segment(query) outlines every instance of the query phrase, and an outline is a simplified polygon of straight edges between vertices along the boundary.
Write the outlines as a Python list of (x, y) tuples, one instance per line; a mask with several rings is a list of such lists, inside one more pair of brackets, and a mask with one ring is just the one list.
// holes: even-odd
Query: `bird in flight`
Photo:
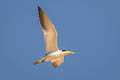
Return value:
[(40, 25), (41, 23), (42, 30), (44, 34), (44, 38), (46, 46), (46, 56), (39, 60), (38, 60), (32, 64), (38, 64), (43, 62), (47, 62), (51, 61), (52, 65), (56, 68), (60, 66), (64, 61), (64, 56), (70, 54), (74, 54), (74, 52), (66, 50), (60, 50), (58, 49), (57, 40), (57, 33), (55, 28), (54, 25), (49, 18), (42, 9), (38, 6), (38, 10), (40, 21)]

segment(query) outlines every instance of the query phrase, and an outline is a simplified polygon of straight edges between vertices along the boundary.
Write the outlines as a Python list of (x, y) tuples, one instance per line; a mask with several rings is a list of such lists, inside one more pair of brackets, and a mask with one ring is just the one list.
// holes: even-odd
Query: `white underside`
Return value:
[(48, 56), (58, 56), (62, 54), (63, 54), (62, 51), (59, 50), (55, 52), (49, 54)]

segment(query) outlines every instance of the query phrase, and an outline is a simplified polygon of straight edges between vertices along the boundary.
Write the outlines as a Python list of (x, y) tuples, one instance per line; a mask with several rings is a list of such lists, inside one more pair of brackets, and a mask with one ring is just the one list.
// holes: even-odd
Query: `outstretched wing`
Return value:
[(44, 34), (44, 36), (46, 47), (46, 53), (49, 54), (50, 53), (58, 50), (57, 41), (57, 34), (56, 30), (54, 26), (54, 24), (52, 24), (51, 20), (49, 18), (42, 9), (38, 6), (38, 9), (41, 26)]
[(64, 57), (60, 57), (58, 58), (57, 58), (53, 60), (51, 60), (52, 65), (56, 68), (60, 66), (64, 61)]

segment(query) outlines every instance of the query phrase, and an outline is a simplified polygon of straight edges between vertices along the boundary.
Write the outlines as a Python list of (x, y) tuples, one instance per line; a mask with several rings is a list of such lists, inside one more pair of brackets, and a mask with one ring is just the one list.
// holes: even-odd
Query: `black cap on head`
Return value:
[(63, 52), (68, 50), (62, 50)]

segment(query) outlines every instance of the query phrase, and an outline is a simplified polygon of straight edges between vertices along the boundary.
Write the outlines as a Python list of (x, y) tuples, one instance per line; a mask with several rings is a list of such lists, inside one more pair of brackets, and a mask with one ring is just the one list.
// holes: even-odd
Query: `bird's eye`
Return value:
[(68, 50), (62, 50), (63, 52)]

